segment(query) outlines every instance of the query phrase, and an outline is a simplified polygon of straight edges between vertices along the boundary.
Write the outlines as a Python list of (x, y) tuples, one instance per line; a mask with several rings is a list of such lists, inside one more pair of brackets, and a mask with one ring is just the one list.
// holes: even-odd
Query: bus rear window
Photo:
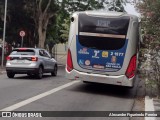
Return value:
[(27, 49), (25, 50), (15, 49), (17, 50), (13, 50), (11, 54), (12, 55), (35, 55), (35, 54), (34, 50)]
[(79, 24), (78, 22), (79, 27), (78, 32), (78, 36), (79, 42), (82, 46), (95, 49), (104, 50), (115, 50), (119, 49), (123, 47), (125, 43), (126, 37), (128, 30), (129, 22), (130, 18), (127, 16), (120, 17), (114, 18), (97, 17), (89, 16), (85, 14), (80, 14), (79, 17)]

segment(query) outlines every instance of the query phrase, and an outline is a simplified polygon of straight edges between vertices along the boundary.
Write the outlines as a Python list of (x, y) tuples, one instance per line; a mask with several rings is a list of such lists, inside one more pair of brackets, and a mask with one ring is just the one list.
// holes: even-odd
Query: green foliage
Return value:
[[(31, 39), (33, 38), (33, 34), (29, 34), (32, 33), (33, 33), (34, 28), (33, 27), (33, 23), (30, 17), (26, 15), (26, 11), (23, 8), (23, 3), (24, 5), (23, 1), (16, 0), (12, 1), (13, 0), (8, 0), (7, 9), (7, 14), (6, 31), (6, 41), (11, 44), (14, 42), (18, 44), (22, 43), (21, 42), (21, 37), (19, 36), (19, 32), (20, 30), (24, 30), (26, 32), (26, 36), (24, 38), (24, 44), (27, 46), (31, 46)], [(5, 16), (3, 15), (1, 20), (0, 21), (0, 28), (3, 28), (3, 17)], [(3, 9), (2, 11), (4, 15), (4, 12), (4, 0), (2, 4), (0, 1), (0, 7), (1, 5)], [(2, 37), (3, 31), (3, 29), (0, 29), (0, 37)]]
[(2, 1), (0, 1), (0, 40), (2, 38), (3, 32), (3, 28), (4, 14), (4, 0)]
[(124, 6), (127, 1), (125, 0), (111, 0), (113, 1), (109, 0), (106, 0), (106, 3), (109, 11), (114, 11), (121, 12), (125, 12), (123, 5), (124, 3)]
[(58, 28), (60, 32), (61, 33), (57, 36), (60, 36), (60, 39), (59, 39), (61, 43), (63, 43), (67, 41), (68, 39), (69, 32), (70, 22), (70, 14), (71, 14), (76, 11), (94, 10), (104, 8), (103, 4), (104, 2), (104, 0), (94, 1), (96, 0), (63, 0), (61, 4), (61, 8), (60, 12), (61, 11), (57, 18)]
[(137, 8), (141, 14), (142, 16), (142, 23), (141, 21), (142, 27), (142, 31), (143, 41), (141, 50), (140, 54), (141, 54), (140, 60), (141, 66), (140, 68), (141, 74), (144, 78), (148, 80), (148, 82), (146, 82), (152, 86), (158, 85), (157, 86), (159, 93), (160, 93), (160, 54), (160, 18), (159, 20), (160, 12), (159, 13), (160, 5), (160, 1), (158, 0), (145, 0), (145, 1), (137, 3)]
[[(76, 11), (80, 11), (91, 10), (103, 9), (104, 8), (104, 4), (107, 4), (109, 8), (110, 11), (113, 11), (124, 12), (124, 8), (122, 4), (124, 4), (127, 2), (124, 0), (120, 0), (112, 1), (112, 2), (109, 0), (101, 0), (97, 1), (93, 0), (70, 0), (68, 1), (64, 0), (63, 3), (64, 6), (63, 7), (65, 12), (67, 10), (70, 14)], [(69, 30), (69, 25), (70, 23), (69, 18), (70, 20), (69, 16), (66, 16), (63, 22), (60, 22), (60, 26), (61, 30), (59, 31), (63, 34), (60, 35), (62, 39), (64, 42), (68, 40)]]
[(102, 8), (104, 8), (103, 4), (105, 0), (97, 0), (99, 1), (95, 0), (67, 0), (69, 1), (65, 1), (66, 7), (64, 8), (68, 11), (72, 13), (76, 11), (80, 11), (91, 10), (96, 10)]
[(70, 23), (70, 19), (64, 19), (64, 23), (62, 25), (63, 29), (59, 31), (62, 33), (60, 37), (64, 40), (65, 40), (65, 42), (68, 40), (69, 32), (70, 25), (69, 27)]
[[(57, 43), (61, 42), (62, 43), (66, 42), (68, 38), (69, 28), (69, 24), (70, 14), (71, 14), (76, 11), (95, 10), (104, 8), (104, 4), (110, 4), (112, 3), (107, 3), (107, 0), (51, 0), (51, 2), (47, 10), (46, 10), (49, 0), (8, 0), (7, 21), (6, 41), (10, 43), (17, 42), (15, 43), (19, 43), (21, 42), (21, 38), (19, 35), (19, 31), (21, 30), (25, 30), (26, 32), (26, 36), (24, 37), (26, 46), (33, 46), (38, 43), (39, 39), (38, 34), (38, 28), (39, 20), (43, 18), (45, 18), (42, 22), (43, 25), (46, 23), (48, 16), (49, 20), (46, 28), (44, 25), (42, 29), (43, 31), (47, 31), (45, 43), (52, 47)], [(6, 0), (1, 0), (0, 3), (0, 17), (3, 18), (4, 8), (4, 1)], [(123, 6), (120, 4), (124, 3), (124, 0), (119, 0), (115, 2), (116, 6)], [(1, 22), (0, 20), (0, 28), (3, 28), (3, 21)], [(0, 36), (2, 35), (3, 29), (0, 29)]]

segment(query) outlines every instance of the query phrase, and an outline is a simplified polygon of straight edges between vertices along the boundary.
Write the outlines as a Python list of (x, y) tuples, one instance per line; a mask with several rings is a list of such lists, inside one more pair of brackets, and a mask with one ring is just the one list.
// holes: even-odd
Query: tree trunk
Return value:
[(44, 44), (46, 39), (46, 35), (47, 27), (49, 21), (49, 17), (45, 17), (41, 16), (38, 23), (38, 30), (39, 42), (38, 47), (40, 48), (44, 48)]
[(46, 37), (46, 28), (47, 27), (43, 26), (42, 21), (39, 21), (38, 30), (39, 41), (38, 46), (40, 48), (44, 48), (44, 44)]
[(51, 55), (52, 57), (53, 55), (52, 50), (55, 44), (50, 44), (49, 47), (49, 52)]
[(44, 45), (46, 37), (46, 30), (43, 31), (42, 27), (40, 27), (38, 28), (39, 42), (38, 47), (40, 48), (44, 48)]

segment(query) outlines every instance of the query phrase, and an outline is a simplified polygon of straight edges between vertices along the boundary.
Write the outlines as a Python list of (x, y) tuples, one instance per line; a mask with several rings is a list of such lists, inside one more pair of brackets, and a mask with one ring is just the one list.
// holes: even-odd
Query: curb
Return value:
[[(149, 98), (149, 96), (145, 96), (145, 111), (155, 111), (153, 102), (153, 98)], [(145, 117), (145, 120), (156, 120), (156, 118), (154, 117)]]
[(65, 65), (63, 64), (58, 64), (58, 67), (65, 67)]
[(6, 73), (6, 71), (0, 71), (0, 74), (2, 74)]
[(0, 68), (0, 74), (2, 74), (6, 73), (6, 69), (4, 68)]
[(5, 72), (0, 72), (0, 75), (7, 73), (4, 71)]

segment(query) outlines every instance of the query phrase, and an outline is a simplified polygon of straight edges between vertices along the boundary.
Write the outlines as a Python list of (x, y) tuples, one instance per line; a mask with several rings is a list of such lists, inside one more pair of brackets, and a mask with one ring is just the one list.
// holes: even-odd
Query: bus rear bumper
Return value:
[(71, 70), (73, 71), (69, 72), (66, 69), (66, 78), (72, 80), (80, 80), (89, 82), (100, 83), (109, 84), (122, 86), (133, 87), (134, 85), (135, 77), (129, 79), (124, 75), (120, 75), (114, 76), (106, 75), (94, 74), (90, 73), (80, 72), (76, 70)]

